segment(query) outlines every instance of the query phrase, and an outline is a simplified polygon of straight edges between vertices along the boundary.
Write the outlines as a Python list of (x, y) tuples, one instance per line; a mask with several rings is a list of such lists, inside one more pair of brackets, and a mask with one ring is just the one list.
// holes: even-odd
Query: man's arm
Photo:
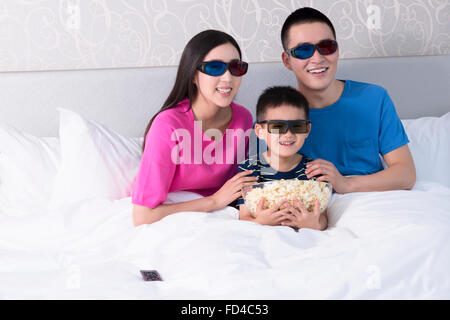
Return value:
[(416, 179), (416, 174), (414, 162), (408, 146), (404, 145), (384, 155), (383, 159), (386, 161), (387, 168), (377, 173), (365, 176), (361, 176), (349, 177), (350, 192), (378, 191), (399, 190), (409, 190), (414, 186)]
[(317, 159), (307, 164), (307, 168), (305, 172), (308, 178), (322, 174), (316, 181), (325, 181), (330, 182), (337, 193), (380, 191), (397, 190), (409, 190), (414, 186), (416, 178), (416, 173), (413, 159), (408, 146), (404, 145), (384, 155), (384, 159), (387, 165), (387, 168), (379, 172), (370, 175), (345, 177), (341, 175), (332, 163), (321, 159)]

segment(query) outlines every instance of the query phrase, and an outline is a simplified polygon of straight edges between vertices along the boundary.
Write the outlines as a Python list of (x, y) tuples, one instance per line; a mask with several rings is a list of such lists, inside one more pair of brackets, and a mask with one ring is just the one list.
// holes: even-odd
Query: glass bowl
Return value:
[(328, 206), (330, 202), (332, 194), (332, 186), (330, 183), (318, 181), (310, 180), (286, 179), (288, 180), (277, 180), (250, 185), (243, 188), (242, 191), (245, 204), (250, 212), (254, 215), (261, 197), (265, 197), (264, 210), (274, 206), (282, 200), (286, 199), (293, 205), (293, 198), (297, 198), (301, 201), (308, 211), (313, 211), (315, 199), (319, 199), (320, 203), (320, 211), (323, 212)]

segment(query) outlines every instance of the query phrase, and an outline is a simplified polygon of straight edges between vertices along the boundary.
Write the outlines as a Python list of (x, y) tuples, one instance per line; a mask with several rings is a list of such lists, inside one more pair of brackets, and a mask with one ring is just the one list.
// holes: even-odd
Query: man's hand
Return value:
[(332, 163), (322, 159), (317, 159), (307, 163), (305, 173), (309, 179), (318, 175), (322, 175), (315, 180), (320, 181), (326, 181), (332, 184), (334, 190), (338, 193), (361, 192), (399, 190), (408, 190), (412, 188), (416, 180), (416, 175), (414, 163), (412, 156), (407, 145), (404, 145), (388, 153), (383, 156), (387, 166), (384, 170), (371, 174), (347, 177), (341, 175)]
[(315, 176), (322, 175), (315, 180), (318, 181), (330, 182), (334, 190), (338, 193), (346, 193), (350, 192), (350, 183), (349, 179), (341, 175), (333, 163), (322, 159), (316, 159), (306, 164), (306, 168), (305, 173), (308, 179), (310, 179)]

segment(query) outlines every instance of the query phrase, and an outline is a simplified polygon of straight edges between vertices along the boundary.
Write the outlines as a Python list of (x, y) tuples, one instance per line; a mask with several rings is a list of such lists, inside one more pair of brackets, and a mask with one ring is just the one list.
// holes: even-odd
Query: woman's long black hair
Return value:
[[(183, 99), (188, 98), (192, 104), (197, 96), (198, 90), (194, 82), (194, 78), (196, 74), (198, 65), (202, 62), (204, 58), (210, 51), (216, 47), (230, 42), (238, 51), (240, 58), (242, 57), (240, 47), (234, 38), (226, 33), (216, 30), (207, 30), (202, 32), (201, 32), (192, 38), (185, 47), (182, 54), (177, 72), (175, 83), (169, 95), (161, 108), (151, 119), (147, 126), (144, 136), (143, 151), (145, 148), (146, 136), (151, 127), (152, 123), (157, 115), (163, 111), (170, 109), (176, 106), (178, 102), (182, 101)], [(192, 107), (190, 106), (188, 110)]]

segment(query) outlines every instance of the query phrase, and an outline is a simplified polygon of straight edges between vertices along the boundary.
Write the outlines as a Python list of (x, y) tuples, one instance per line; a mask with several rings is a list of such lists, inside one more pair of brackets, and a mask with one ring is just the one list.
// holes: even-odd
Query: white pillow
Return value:
[(58, 138), (39, 138), (22, 132), (10, 126), (2, 125), (0, 128), (0, 211), (9, 215), (30, 213), (47, 209), (52, 191), (55, 178), (60, 162), (60, 148)]
[(127, 138), (100, 124), (93, 121), (89, 121), (73, 111), (63, 109), (59, 109), (60, 121), (61, 167), (57, 175), (53, 194), (51, 200), (51, 208), (56, 208), (60, 206), (91, 198), (106, 198), (112, 200), (120, 199), (131, 195), (132, 186), (139, 167), (141, 155), (141, 147), (135, 139)]
[(450, 187), (450, 112), (440, 117), (426, 117), (402, 121), (410, 142), (409, 146), (416, 166), (417, 181), (430, 181), (440, 183)]

